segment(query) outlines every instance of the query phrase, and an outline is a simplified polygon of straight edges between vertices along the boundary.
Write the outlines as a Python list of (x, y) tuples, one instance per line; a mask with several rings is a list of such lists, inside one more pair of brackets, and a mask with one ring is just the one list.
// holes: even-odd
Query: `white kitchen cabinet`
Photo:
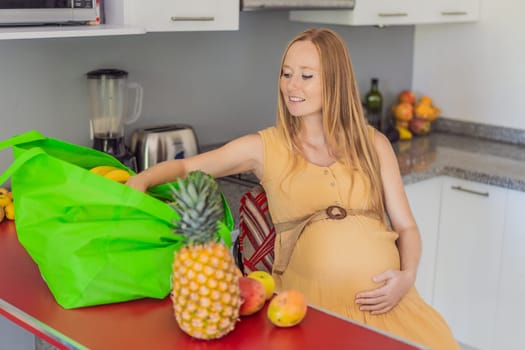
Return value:
[(115, 0), (110, 2), (106, 2), (105, 8), (106, 12), (106, 18), (109, 23), (127, 26), (133, 26), (145, 28), (146, 32), (183, 31), (238, 30), (239, 16), (239, 0), (194, 0), (190, 1), (182, 0), (152, 0), (148, 1), (138, 0)]
[(496, 319), (496, 329), (492, 349), (520, 350), (525, 349), (525, 272), (525, 226), (524, 222), (525, 206), (525, 192), (521, 192), (509, 190), (507, 199), (505, 229), (502, 254), (501, 273), (500, 281), (499, 302)]
[(493, 339), (498, 298), (498, 291), (507, 189), (446, 177), (443, 180), (443, 186), (435, 277), (434, 294), (433, 298), (434, 306), (446, 319), (458, 341), (476, 349), (488, 349)]
[(239, 30), (239, 0), (152, 0), (148, 1), (138, 0), (107, 0), (104, 7), (106, 23), (101, 25), (55, 26), (7, 27), (0, 28), (0, 39), (26, 39), (72, 37), (85, 37), (145, 34), (147, 32), (172, 31), (204, 31), (227, 30)]
[(290, 11), (290, 20), (303, 22), (324, 23), (344, 25), (377, 25), (381, 26), (386, 25), (404, 25), (417, 24), (462, 22), (475, 21), (479, 19), (479, 12), (480, 0), (369, 0), (365, 1), (357, 1), (353, 10), (333, 10), (311, 11)]
[(480, 0), (441, 0), (437, 1), (433, 0), (423, 0), (420, 2), (425, 4), (422, 10), (423, 14), (421, 23), (443, 23), (466, 22), (476, 21), (479, 20), (480, 12)]
[(35, 350), (35, 339), (34, 335), (14, 323), (1, 315), (0, 316), (0, 349), (19, 350)]
[(442, 178), (438, 177), (404, 186), (414, 216), (420, 232), (422, 243), (422, 252), (416, 282), (416, 286), (421, 297), (429, 304), (433, 304), (434, 273), (436, 255), (438, 234), (442, 184)]

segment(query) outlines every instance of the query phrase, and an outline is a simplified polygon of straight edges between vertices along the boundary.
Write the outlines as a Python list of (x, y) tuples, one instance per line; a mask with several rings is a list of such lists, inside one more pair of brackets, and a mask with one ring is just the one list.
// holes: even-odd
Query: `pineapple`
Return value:
[(217, 222), (223, 218), (224, 212), (221, 194), (217, 184), (212, 177), (200, 171), (193, 171), (183, 180), (178, 180), (179, 189), (173, 188), (174, 208), (181, 218), (177, 225), (175, 232), (184, 236), (186, 240), (185, 246), (175, 253), (173, 265), (172, 285), (173, 289), (171, 295), (176, 320), (182, 330), (190, 336), (201, 339), (214, 339), (222, 337), (234, 329), (235, 324), (239, 318), (239, 309), (241, 301), (238, 280), (238, 270), (229, 249), (223, 244), (218, 242), (217, 231)]

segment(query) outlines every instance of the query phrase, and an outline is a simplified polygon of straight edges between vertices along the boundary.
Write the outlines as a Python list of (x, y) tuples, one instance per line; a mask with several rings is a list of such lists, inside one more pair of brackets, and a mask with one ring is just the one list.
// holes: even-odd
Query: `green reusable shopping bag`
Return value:
[[(115, 158), (105, 153), (89, 148), (46, 137), (34, 130), (0, 142), (0, 150), (12, 146), (14, 161), (0, 176), (0, 186), (10, 177), (15, 209), (15, 224), (19, 240), (35, 262), (55, 299), (64, 309), (126, 301), (145, 297), (164, 298), (170, 293), (173, 253), (182, 246), (182, 237), (173, 233), (173, 228), (179, 218), (170, 205), (161, 200), (169, 198), (170, 186), (177, 183), (156, 186), (149, 195), (88, 171), (92, 167), (100, 165), (110, 165), (132, 172)], [(225, 242), (230, 243), (229, 235), (234, 226), (231, 212), (223, 196), (225, 212), (224, 219), (220, 226), (219, 233)]]

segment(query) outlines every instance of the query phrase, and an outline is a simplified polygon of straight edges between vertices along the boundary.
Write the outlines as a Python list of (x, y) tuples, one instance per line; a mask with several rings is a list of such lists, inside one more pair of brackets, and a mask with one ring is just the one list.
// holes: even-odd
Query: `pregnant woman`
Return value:
[(258, 177), (266, 192), (271, 216), (277, 231), (273, 273), (280, 289), (296, 289), (304, 293), (309, 303), (341, 315), (436, 349), (459, 349), (446, 323), (439, 313), (421, 299), (414, 286), (421, 250), (420, 236), (406, 197), (396, 157), (387, 138), (367, 125), (361, 106), (360, 97), (349, 54), (344, 41), (334, 32), (327, 29), (310, 29), (300, 34), (288, 44), (281, 63), (276, 126), (234, 140), (215, 150), (189, 158), (162, 162), (129, 179), (128, 185), (143, 191), (152, 186), (186, 176), (189, 171), (200, 169), (216, 177), (251, 171)]

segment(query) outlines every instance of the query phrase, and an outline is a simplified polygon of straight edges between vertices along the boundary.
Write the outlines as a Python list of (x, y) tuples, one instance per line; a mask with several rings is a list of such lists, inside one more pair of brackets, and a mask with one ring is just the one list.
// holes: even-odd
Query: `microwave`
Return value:
[(0, 26), (33, 25), (60, 24), (78, 24), (99, 23), (98, 8), (98, 4), (100, 0), (0, 0)]

